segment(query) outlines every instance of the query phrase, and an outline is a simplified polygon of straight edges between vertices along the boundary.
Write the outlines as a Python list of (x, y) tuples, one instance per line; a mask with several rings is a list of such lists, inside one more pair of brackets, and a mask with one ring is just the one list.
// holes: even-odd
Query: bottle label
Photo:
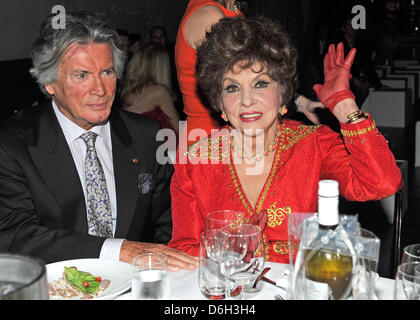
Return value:
[(306, 278), (305, 281), (306, 281), (305, 294), (305, 299), (310, 300), (329, 300), (329, 287), (327, 283), (318, 282), (310, 280)]
[(339, 213), (338, 209), (339, 201), (338, 197), (330, 197), (330, 198), (318, 196), (318, 202), (319, 224), (326, 226), (334, 226), (338, 224), (339, 222)]

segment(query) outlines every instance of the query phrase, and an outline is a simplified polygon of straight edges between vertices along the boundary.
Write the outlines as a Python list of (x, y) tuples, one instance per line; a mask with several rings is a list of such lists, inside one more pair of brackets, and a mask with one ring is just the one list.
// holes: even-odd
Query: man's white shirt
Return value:
[[(109, 120), (105, 124), (92, 127), (90, 131), (97, 133), (95, 148), (104, 171), (110, 203), (112, 215), (113, 235), (115, 235), (117, 214), (117, 205), (115, 183), (113, 163), (112, 152), (112, 144)], [(80, 179), (86, 203), (85, 161), (86, 149), (86, 143), (81, 139), (81, 135), (88, 132), (73, 122), (64, 115), (53, 101), (53, 109), (64, 134), (73, 158)], [(99, 258), (118, 261), (119, 259), (121, 245), (124, 239), (107, 238), (103, 244)]]

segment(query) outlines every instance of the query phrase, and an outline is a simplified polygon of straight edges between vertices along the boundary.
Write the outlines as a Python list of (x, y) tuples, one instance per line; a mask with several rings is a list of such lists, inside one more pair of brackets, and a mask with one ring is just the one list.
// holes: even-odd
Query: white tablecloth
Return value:
[[(188, 271), (170, 272), (171, 294), (171, 300), (207, 300), (200, 292), (198, 284), (198, 270), (193, 271)], [(262, 281), (263, 285), (261, 290), (257, 293), (249, 296), (249, 300), (273, 300), (276, 294), (286, 297), (286, 292), (282, 289), (266, 282)], [(393, 288), (394, 280), (380, 277), (376, 282), (376, 294), (379, 300), (389, 300), (393, 299)], [(265, 267), (271, 267), (271, 269), (265, 276), (270, 279), (276, 280), (284, 276), (284, 271), (288, 268), (288, 264), (283, 264), (270, 262), (266, 262)], [(131, 300), (131, 293), (129, 292), (117, 297), (117, 300)]]

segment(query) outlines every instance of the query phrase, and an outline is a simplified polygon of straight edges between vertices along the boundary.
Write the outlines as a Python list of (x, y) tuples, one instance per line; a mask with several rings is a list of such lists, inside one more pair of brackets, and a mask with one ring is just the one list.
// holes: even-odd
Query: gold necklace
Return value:
[(231, 137), (231, 145), (233, 146), (233, 150), (236, 154), (238, 156), (243, 160), (248, 159), (246, 160), (260, 161), (273, 152), (277, 149), (277, 146), (280, 134), (279, 125), (278, 125), (276, 130), (276, 134), (274, 138), (266, 148), (265, 146), (264, 153), (260, 154), (250, 154), (246, 153), (243, 149), (236, 146), (233, 134)]

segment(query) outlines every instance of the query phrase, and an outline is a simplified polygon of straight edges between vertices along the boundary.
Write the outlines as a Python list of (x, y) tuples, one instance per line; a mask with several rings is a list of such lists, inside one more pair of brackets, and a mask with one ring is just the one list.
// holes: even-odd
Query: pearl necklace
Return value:
[(262, 154), (250, 154), (246, 153), (243, 149), (236, 146), (233, 135), (232, 137), (231, 135), (231, 145), (233, 146), (233, 150), (236, 154), (238, 156), (243, 160), (248, 159), (246, 160), (260, 161), (262, 160), (271, 153), (275, 151), (277, 147), (278, 142), (280, 133), (279, 126), (277, 126), (276, 134), (274, 138), (266, 148), (265, 146), (264, 153)]

